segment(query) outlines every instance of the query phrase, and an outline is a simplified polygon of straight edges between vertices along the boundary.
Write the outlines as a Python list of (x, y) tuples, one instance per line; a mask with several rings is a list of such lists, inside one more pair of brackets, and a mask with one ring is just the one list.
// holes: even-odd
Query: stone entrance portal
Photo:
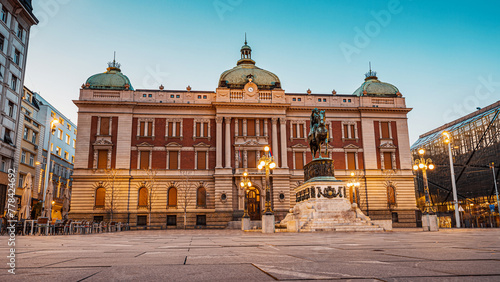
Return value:
[(247, 205), (249, 215), (251, 220), (261, 220), (260, 196), (259, 190), (254, 187), (250, 187), (247, 191), (248, 207)]

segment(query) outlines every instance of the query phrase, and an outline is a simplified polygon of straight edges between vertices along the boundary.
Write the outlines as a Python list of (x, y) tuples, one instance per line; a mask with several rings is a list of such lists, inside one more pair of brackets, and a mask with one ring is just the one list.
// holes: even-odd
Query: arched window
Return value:
[(144, 206), (144, 207), (148, 205), (148, 191), (146, 187), (141, 187), (139, 190), (139, 197), (138, 206)]
[(206, 207), (206, 189), (203, 187), (199, 187), (197, 191), (197, 206), (200, 207)]
[(388, 206), (391, 207), (396, 206), (396, 196), (395, 187), (393, 185), (389, 185), (388, 187), (387, 185), (387, 192), (388, 202)]
[(96, 189), (95, 198), (95, 206), (98, 207), (104, 207), (105, 205), (105, 199), (106, 191), (104, 187), (100, 187)]
[(168, 206), (171, 207), (176, 207), (177, 205), (177, 189), (174, 187), (170, 187), (168, 191)]

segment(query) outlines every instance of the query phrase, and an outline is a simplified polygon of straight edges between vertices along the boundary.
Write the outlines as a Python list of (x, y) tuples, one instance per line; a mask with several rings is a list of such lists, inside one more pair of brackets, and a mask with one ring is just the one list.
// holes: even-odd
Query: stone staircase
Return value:
[(376, 225), (369, 221), (358, 218), (355, 218), (354, 221), (337, 220), (332, 218), (328, 219), (322, 219), (319, 218), (315, 219), (311, 219), (307, 221), (299, 228), (299, 232), (305, 232), (328, 231), (346, 232), (367, 231), (385, 231), (381, 226)]

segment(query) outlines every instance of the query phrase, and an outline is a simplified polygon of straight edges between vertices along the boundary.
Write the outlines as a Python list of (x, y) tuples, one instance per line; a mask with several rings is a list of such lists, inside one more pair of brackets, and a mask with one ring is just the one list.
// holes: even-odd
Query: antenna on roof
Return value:
[(247, 44), (247, 40), (246, 31), (245, 34), (245, 44), (244, 42), (245, 46)]
[(114, 51), (114, 62), (116, 58), (116, 51)]
[(371, 61), (369, 61), (369, 69), (371, 73)]

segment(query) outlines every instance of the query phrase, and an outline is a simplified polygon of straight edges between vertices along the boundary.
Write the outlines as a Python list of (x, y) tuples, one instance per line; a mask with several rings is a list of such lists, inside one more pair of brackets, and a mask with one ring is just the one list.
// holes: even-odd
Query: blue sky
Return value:
[(286, 92), (304, 92), (309, 88), (315, 93), (330, 93), (334, 89), (340, 94), (351, 94), (361, 85), (370, 60), (380, 80), (396, 85), (406, 99), (407, 106), (414, 109), (408, 115), (411, 144), (423, 133), (500, 99), (500, 18), (498, 14), (500, 4), (496, 1), (412, 1), (408, 0), (356, 1), (262, 1), (258, 0), (154, 1), (41, 0), (34, 2), (34, 13), (40, 18), (40, 24), (33, 28), (29, 47), (25, 85), (33, 91), (37, 91), (73, 121), (77, 120), (77, 109), (71, 101), (78, 98), (79, 89), (88, 77), (105, 70), (115, 51), (123, 73), (127, 75), (136, 89), (158, 87), (161, 83), (168, 89), (184, 89), (188, 84), (195, 90), (215, 90), (220, 74), (235, 65), (246, 32), (257, 65), (278, 75)]

